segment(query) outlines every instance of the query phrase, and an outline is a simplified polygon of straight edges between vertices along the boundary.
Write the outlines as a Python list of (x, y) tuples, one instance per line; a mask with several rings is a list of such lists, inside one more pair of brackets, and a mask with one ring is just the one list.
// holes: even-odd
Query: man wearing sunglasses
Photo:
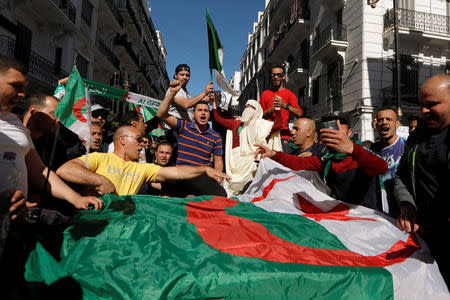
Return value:
[(143, 138), (139, 130), (131, 126), (122, 126), (117, 129), (114, 136), (114, 144), (115, 148), (113, 153), (93, 153), (88, 156), (87, 161), (87, 168), (85, 164), (86, 157), (82, 156), (69, 161), (63, 165), (57, 170), (57, 174), (67, 181), (78, 184), (89, 185), (99, 194), (114, 193), (120, 196), (137, 194), (143, 183), (156, 181), (161, 182), (172, 180), (180, 180), (191, 179), (202, 175), (206, 175), (219, 182), (224, 178), (229, 178), (227, 175), (212, 168), (207, 166), (189, 166), (163, 167), (147, 163), (137, 163), (136, 161), (143, 146)]
[(286, 76), (284, 66), (280, 65), (274, 65), (271, 71), (272, 88), (263, 92), (260, 99), (260, 103), (264, 112), (264, 118), (270, 121), (274, 122), (275, 118), (275, 110), (281, 110), (282, 122), (282, 126), (280, 132), (283, 150), (283, 152), (290, 154), (295, 150), (288, 145), (291, 134), (289, 127), (289, 118), (291, 113), (299, 119), (303, 113), (297, 102), (297, 98), (294, 93), (284, 87), (284, 83)]

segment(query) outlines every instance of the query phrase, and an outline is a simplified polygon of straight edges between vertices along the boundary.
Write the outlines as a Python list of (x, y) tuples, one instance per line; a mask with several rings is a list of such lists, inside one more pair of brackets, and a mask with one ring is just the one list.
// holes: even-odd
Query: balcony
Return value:
[(76, 9), (73, 5), (69, 0), (52, 0), (52, 1), (64, 14), (67, 18), (69, 18), (72, 23), (75, 24), (76, 13)]
[(111, 63), (118, 71), (120, 68), (120, 61), (117, 57), (104, 41), (105, 40), (101, 39), (97, 34), (96, 41), (96, 45), (99, 50)]
[(316, 60), (326, 61), (335, 60), (335, 59), (340, 51), (345, 51), (348, 47), (346, 27), (345, 26), (336, 24), (337, 25), (330, 25), (328, 26), (314, 38), (312, 48), (312, 58)]
[(14, 56), (15, 46), (15, 42), (13, 38), (6, 36), (0, 35), (0, 55), (4, 55), (12, 57)]
[(140, 66), (139, 59), (138, 55), (135, 53), (132, 47), (132, 43), (128, 41), (127, 36), (126, 34), (121, 34), (123, 35), (117, 34), (115, 40), (115, 44), (121, 46), (123, 46), (128, 54), (136, 65), (138, 67)]
[(61, 69), (56, 67), (54, 64), (45, 58), (31, 50), (28, 70), (28, 74), (52, 86), (56, 86), (59, 79), (69, 76), (70, 74)]
[(286, 20), (285, 24), (279, 31), (274, 34), (274, 38), (273, 47), (269, 55), (269, 61), (272, 62), (283, 60), (303, 41), (308, 34), (309, 30), (309, 11), (305, 12), (299, 9), (297, 17), (291, 24), (289, 19)]
[[(425, 43), (440, 44), (446, 48), (448, 48), (448, 43), (450, 40), (450, 17), (446, 16), (405, 9), (397, 9), (398, 13), (399, 39), (404, 41), (409, 40), (413, 40), (417, 42)], [(392, 35), (394, 24), (394, 9), (389, 9), (384, 16), (384, 35), (393, 40), (393, 33)]]
[(334, 12), (338, 10), (343, 7), (346, 3), (346, 0), (316, 0), (316, 2), (317, 2), (323, 6), (324, 8)]
[(122, 16), (121, 16), (117, 6), (116, 5), (114, 0), (106, 0), (106, 2), (111, 12), (114, 16), (114, 17), (120, 25), (121, 27), (123, 24), (123, 20)]
[(288, 77), (289, 79), (286, 87), (295, 89), (303, 87), (307, 84), (308, 80), (308, 72), (309, 64), (308, 60), (309, 58), (306, 53), (302, 53), (301, 57), (299, 57), (293, 61), (289, 63)]

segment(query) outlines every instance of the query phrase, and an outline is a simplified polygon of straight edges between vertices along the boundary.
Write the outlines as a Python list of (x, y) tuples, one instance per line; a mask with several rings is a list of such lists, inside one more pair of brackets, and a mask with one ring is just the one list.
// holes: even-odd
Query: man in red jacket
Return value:
[(364, 206), (381, 211), (381, 200), (377, 182), (377, 176), (386, 173), (388, 167), (385, 160), (369, 151), (359, 144), (353, 141), (349, 138), (352, 132), (348, 122), (345, 118), (339, 117), (335, 117), (336, 123), (338, 129), (321, 129), (321, 140), (324, 145), (328, 147), (329, 151), (321, 156), (299, 157), (271, 150), (265, 146), (261, 145), (256, 145), (260, 147), (255, 153), (255, 157), (260, 154), (262, 158), (268, 157), (293, 170), (307, 170), (320, 172), (325, 181), (330, 188), (336, 199), (350, 203)]
[(276, 108), (281, 108), (282, 123), (281, 132), (280, 132), (283, 150), (284, 153), (292, 154), (295, 150), (288, 146), (289, 140), (292, 134), (289, 128), (289, 118), (291, 113), (298, 118), (302, 117), (303, 113), (297, 102), (297, 98), (294, 93), (284, 87), (284, 82), (286, 78), (286, 75), (284, 67), (280, 65), (276, 65), (271, 70), (271, 76), (273, 87), (270, 89), (263, 92), (260, 99), (260, 103), (264, 112), (263, 114), (264, 118), (270, 121), (274, 121)]

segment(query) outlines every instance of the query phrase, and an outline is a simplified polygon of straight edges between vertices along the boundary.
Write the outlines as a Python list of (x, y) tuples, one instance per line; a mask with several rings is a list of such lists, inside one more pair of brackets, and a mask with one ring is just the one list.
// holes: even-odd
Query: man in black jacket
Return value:
[(419, 99), (421, 107), (421, 112), (426, 123), (424, 127), (418, 127), (409, 137), (400, 163), (395, 181), (394, 192), (397, 199), (400, 203), (400, 215), (397, 219), (397, 224), (400, 229), (407, 232), (413, 232), (420, 230), (421, 234), (429, 246), (432, 253), (448, 286), (450, 279), (448, 247), (445, 246), (449, 231), (450, 157), (450, 74), (441, 74), (432, 77), (423, 84), (420, 91)]

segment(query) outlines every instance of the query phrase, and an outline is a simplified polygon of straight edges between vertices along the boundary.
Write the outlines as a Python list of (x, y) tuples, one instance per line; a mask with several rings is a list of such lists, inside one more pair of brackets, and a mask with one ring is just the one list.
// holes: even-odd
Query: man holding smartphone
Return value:
[(335, 121), (338, 129), (325, 128), (321, 130), (321, 141), (330, 150), (321, 156), (300, 157), (274, 151), (263, 145), (256, 145), (260, 147), (255, 153), (255, 157), (260, 154), (262, 158), (268, 157), (293, 170), (303, 170), (318, 171), (326, 183), (330, 188), (335, 198), (349, 203), (361, 205), (381, 211), (381, 199), (378, 191), (377, 176), (383, 174), (387, 171), (387, 162), (380, 157), (367, 150), (361, 145), (355, 142), (350, 139), (352, 132), (348, 121), (342, 117), (333, 117), (328, 121)]
[(275, 110), (281, 110), (282, 122), (282, 126), (280, 132), (281, 140), (284, 153), (292, 154), (295, 150), (288, 145), (291, 134), (289, 127), (289, 118), (291, 113), (299, 119), (303, 113), (297, 102), (297, 98), (294, 93), (284, 87), (284, 83), (286, 78), (285, 68), (281, 65), (274, 65), (271, 71), (272, 88), (263, 92), (260, 99), (260, 103), (264, 111), (263, 116), (266, 119), (273, 122), (275, 121)]

